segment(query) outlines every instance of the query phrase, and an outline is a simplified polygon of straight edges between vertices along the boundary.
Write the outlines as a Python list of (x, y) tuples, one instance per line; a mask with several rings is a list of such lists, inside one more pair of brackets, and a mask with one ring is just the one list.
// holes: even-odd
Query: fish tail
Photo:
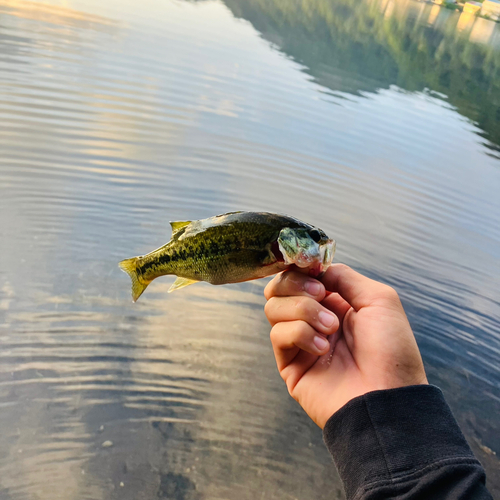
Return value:
[(149, 282), (144, 282), (138, 274), (137, 270), (139, 258), (136, 257), (128, 259), (122, 261), (118, 264), (120, 268), (130, 276), (132, 283), (132, 296), (134, 303), (140, 297), (149, 284)]

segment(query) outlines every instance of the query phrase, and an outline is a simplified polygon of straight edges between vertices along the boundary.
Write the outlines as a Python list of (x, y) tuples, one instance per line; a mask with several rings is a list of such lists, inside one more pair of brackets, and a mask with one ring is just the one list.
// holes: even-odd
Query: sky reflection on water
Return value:
[(338, 241), (336, 259), (398, 288), (417, 336), (431, 381), (442, 387), (474, 451), (486, 467), (491, 491), (499, 493), (500, 419), (499, 196), (499, 27), (425, 4), (406, 1), (310, 1), (307, 19), (299, 2), (262, 1), (148, 2), (96, 2), (88, 0), (54, 3), (0, 0), (0, 235), (0, 342), (0, 500), (91, 498), (257, 499), (341, 498), (341, 486), (317, 430), (287, 394), (275, 368), (263, 308), (263, 281), (214, 288), (202, 283), (167, 296), (170, 278), (155, 281), (137, 304), (131, 304), (128, 279), (116, 267), (120, 259), (161, 246), (170, 236), (169, 220), (197, 219), (235, 209), (286, 212), (321, 227)]

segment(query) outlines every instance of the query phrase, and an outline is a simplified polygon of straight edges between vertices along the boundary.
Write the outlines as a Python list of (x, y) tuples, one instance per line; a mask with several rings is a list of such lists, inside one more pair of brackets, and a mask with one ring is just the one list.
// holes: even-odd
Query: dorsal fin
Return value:
[(190, 224), (193, 221), (171, 221), (170, 223), (172, 230), (172, 236), (174, 236), (176, 232)]

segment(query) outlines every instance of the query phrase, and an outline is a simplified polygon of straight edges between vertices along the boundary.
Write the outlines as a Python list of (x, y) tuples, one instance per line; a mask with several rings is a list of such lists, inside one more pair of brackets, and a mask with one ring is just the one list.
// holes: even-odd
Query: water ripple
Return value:
[[(432, 381), (443, 387), (468, 439), (498, 451), (500, 325), (498, 192), (500, 169), (492, 151), (498, 125), (488, 112), (495, 107), (495, 84), (484, 67), (484, 81), (475, 83), (494, 100), (485, 107), (461, 56), (470, 53), (497, 64), (496, 30), (484, 45), (450, 37), (459, 19), (445, 10), (434, 26), (426, 5), (403, 2), (388, 13), (378, 4), (352, 15), (371, 16), (372, 35), (364, 51), (382, 47), (372, 62), (360, 68), (350, 52), (359, 41), (346, 22), (324, 32), (314, 1), (308, 18), (290, 8), (289, 17), (265, 10), (275, 5), (247, 0), (188, 2), (173, 0), (137, 9), (135, 2), (79, 2), (82, 10), (41, 2), (0, 0), (0, 72), (0, 236), (2, 240), (0, 266), (0, 426), (0, 497), (8, 499), (40, 498), (156, 498), (175, 490), (184, 498), (273, 498), (328, 498), (341, 488), (316, 428), (288, 397), (277, 372), (269, 344), (262, 281), (214, 288), (205, 283), (168, 295), (172, 278), (157, 279), (137, 304), (131, 304), (128, 279), (115, 265), (123, 258), (159, 247), (170, 238), (169, 220), (196, 219), (235, 209), (285, 212), (318, 225), (338, 241), (337, 259), (399, 289)], [(471, 91), (468, 101), (448, 88), (425, 80), (442, 68), (436, 61), (415, 80), (398, 66), (400, 56), (382, 45), (390, 28), (413, 44), (414, 36), (431, 49), (436, 39), (447, 57), (455, 58)], [(498, 462), (476, 446), (474, 450), (492, 477)]]

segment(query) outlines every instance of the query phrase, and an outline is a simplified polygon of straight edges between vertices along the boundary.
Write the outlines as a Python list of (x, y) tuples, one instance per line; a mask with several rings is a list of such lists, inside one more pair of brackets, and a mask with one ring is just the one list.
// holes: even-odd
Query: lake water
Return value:
[(173, 278), (157, 279), (136, 304), (131, 303), (129, 278), (116, 267), (119, 260), (155, 249), (170, 239), (169, 220), (199, 219), (232, 210), (262, 210), (289, 214), (319, 226), (337, 240), (336, 260), (398, 288), (420, 345), (430, 381), (442, 388), (476, 455), (485, 466), (493, 495), (500, 495), (500, 25), (428, 4), (404, 0), (280, 0), (134, 1), (70, 0), (54, 2), (0, 1), (0, 500), (82, 499), (271, 500), (342, 498), (342, 488), (318, 429), (289, 396), (276, 370), (263, 309), (265, 280), (219, 287), (201, 284), (166, 295)]

